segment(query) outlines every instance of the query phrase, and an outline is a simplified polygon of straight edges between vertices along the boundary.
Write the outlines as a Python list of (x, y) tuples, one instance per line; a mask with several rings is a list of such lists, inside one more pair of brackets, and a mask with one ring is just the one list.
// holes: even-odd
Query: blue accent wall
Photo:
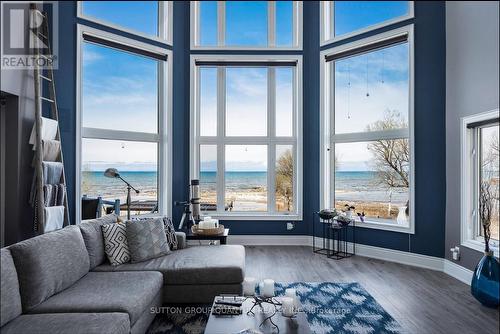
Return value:
[[(435, 2), (415, 2), (415, 18), (390, 26), (396, 27), (411, 23), (415, 24), (415, 198), (416, 223), (414, 235), (363, 228), (357, 229), (357, 241), (364, 244), (439, 257), (444, 257), (445, 219), (445, 6), (443, 1)], [(320, 58), (319, 23), (320, 12), (318, 1), (304, 1), (303, 51), (290, 52), (303, 55), (304, 82), (303, 109), (303, 142), (304, 148), (303, 171), (303, 204), (304, 220), (296, 223), (296, 227), (291, 231), (286, 231), (286, 221), (225, 221), (225, 225), (230, 226), (232, 234), (275, 235), (312, 235), (312, 212), (319, 210), (319, 162), (320, 158), (319, 135), (320, 128), (319, 117), (320, 100), (319, 65)], [(188, 2), (174, 1), (173, 27), (173, 186), (172, 201), (183, 200), (187, 197), (187, 185), (189, 181), (189, 89), (190, 26), (189, 21), (190, 14)], [(76, 77), (76, 23), (82, 23), (143, 41), (149, 40), (114, 30), (76, 17), (76, 2), (59, 2), (59, 68), (55, 74), (60, 114), (64, 155), (68, 181), (68, 192), (72, 217), (74, 222), (75, 145)], [(178, 222), (182, 213), (182, 208), (173, 206), (173, 219)], [(361, 38), (389, 29), (383, 28), (354, 38)], [(353, 38), (339, 43), (351, 42)], [(317, 223), (316, 232), (321, 227)], [(162, 43), (149, 41), (157, 45)]]

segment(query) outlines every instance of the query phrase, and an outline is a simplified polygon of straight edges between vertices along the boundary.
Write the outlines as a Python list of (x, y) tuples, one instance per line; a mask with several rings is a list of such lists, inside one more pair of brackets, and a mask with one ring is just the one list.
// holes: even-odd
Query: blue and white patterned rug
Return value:
[[(286, 288), (295, 288), (301, 301), (302, 307), (307, 316), (312, 332), (317, 334), (330, 333), (348, 334), (355, 333), (384, 333), (402, 333), (401, 327), (376, 301), (359, 283), (338, 283), (326, 282), (320, 283), (299, 282), (295, 283), (276, 283), (276, 296), (283, 295)], [(190, 334), (203, 333), (209, 314), (211, 305), (184, 305), (164, 308), (163, 313), (157, 316), (149, 329), (148, 334)]]

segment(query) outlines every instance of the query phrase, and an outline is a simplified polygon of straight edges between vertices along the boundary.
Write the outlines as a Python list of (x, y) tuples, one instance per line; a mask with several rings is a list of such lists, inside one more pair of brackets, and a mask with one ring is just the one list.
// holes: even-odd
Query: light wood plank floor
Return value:
[(499, 333), (499, 311), (481, 306), (471, 295), (469, 286), (441, 272), (356, 256), (348, 259), (338, 260), (328, 259), (323, 255), (313, 254), (310, 247), (282, 246), (246, 246), (246, 275), (260, 279), (269, 278), (282, 282), (320, 282), (324, 281), (339, 282), (358, 282), (377, 300), (379, 304), (397, 320), (408, 333)]

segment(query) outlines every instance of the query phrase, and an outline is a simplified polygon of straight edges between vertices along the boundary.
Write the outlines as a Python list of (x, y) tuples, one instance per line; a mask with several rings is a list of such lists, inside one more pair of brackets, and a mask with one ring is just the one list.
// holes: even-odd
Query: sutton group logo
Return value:
[(51, 67), (57, 70), (58, 64), (58, 3), (55, 1), (37, 1), (33, 2), (11, 1), (3, 1), (1, 4), (1, 70), (16, 69), (32, 69), (37, 65), (42, 69)]

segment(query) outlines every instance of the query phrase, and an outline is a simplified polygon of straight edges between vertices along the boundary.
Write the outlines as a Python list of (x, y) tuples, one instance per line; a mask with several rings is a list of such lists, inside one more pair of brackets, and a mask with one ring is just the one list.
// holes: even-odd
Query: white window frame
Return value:
[[(297, 221), (302, 220), (303, 200), (302, 195), (303, 191), (302, 182), (303, 178), (302, 161), (302, 56), (298, 55), (191, 55), (190, 78), (191, 103), (190, 112), (191, 127), (190, 138), (190, 174), (192, 179), (199, 179), (199, 144), (206, 144), (229, 145), (233, 144), (248, 145), (257, 144), (268, 145), (267, 156), (268, 170), (267, 174), (268, 212), (254, 212), (240, 211), (236, 212), (206, 211), (210, 216), (224, 220), (274, 220)], [(199, 99), (200, 90), (199, 85), (200, 79), (199, 68), (196, 64), (197, 61), (223, 62), (261, 62), (265, 63), (274, 62), (295, 62), (294, 83), (294, 125), (292, 137), (275, 137), (275, 107), (268, 107), (267, 118), (267, 136), (226, 137), (224, 133), (225, 125), (225, 108), (218, 108), (218, 136), (199, 136)], [(276, 159), (274, 147), (281, 144), (286, 145), (291, 145), (295, 148), (294, 153), (294, 212), (276, 212), (275, 207), (274, 195), (275, 183), (275, 163)], [(219, 150), (217, 158), (217, 205), (219, 209), (224, 206), (225, 187), (224, 176), (220, 171), (225, 169), (224, 150)], [(224, 103), (226, 90), (218, 88), (218, 103)], [(224, 71), (218, 70), (218, 85), (223, 85), (225, 81)], [(272, 88), (268, 87), (268, 106), (272, 105), (274, 93), (271, 93)], [(272, 75), (273, 71), (268, 71), (268, 81)]]
[(77, 1), (77, 17), (104, 26), (127, 33), (153, 40), (172, 45), (173, 19), (173, 1), (158, 1), (158, 35), (151, 35), (116, 24), (90, 16), (84, 15), (83, 10), (83, 1)]
[(334, 28), (334, 17), (335, 19), (334, 11), (335, 1), (320, 1), (320, 45), (323, 46), (332, 43), (350, 38), (359, 35), (375, 30), (401, 22), (410, 19), (414, 17), (414, 1), (408, 1), (408, 13), (404, 15), (362, 28), (349, 33), (336, 36), (333, 36)]
[[(157, 143), (158, 149), (157, 161), (158, 165), (158, 196), (158, 214), (170, 216), (172, 212), (171, 204), (172, 182), (172, 78), (173, 54), (171, 50), (141, 42), (118, 35), (89, 27), (77, 23), (76, 94), (76, 142), (75, 151), (76, 155), (75, 198), (75, 211), (77, 224), (81, 221), (81, 201), (82, 143), (82, 138), (152, 142)], [(82, 128), (82, 76), (83, 56), (82, 47), (84, 42), (83, 35), (91, 35), (117, 43), (141, 49), (167, 57), (167, 61), (158, 63), (158, 133), (149, 133), (91, 128)]]
[[(320, 157), (320, 202), (321, 209), (330, 208), (334, 199), (335, 191), (334, 178), (330, 177), (331, 169), (334, 164), (334, 143), (366, 142), (381, 139), (393, 139), (408, 138), (410, 145), (410, 215), (409, 224), (405, 226), (394, 224), (373, 221), (369, 222), (356, 222), (356, 226), (411, 234), (415, 234), (415, 208), (414, 135), (414, 28), (412, 24), (403, 27), (328, 49), (324, 50), (320, 53), (320, 122), (321, 126), (320, 137), (321, 150)], [(402, 35), (407, 35), (409, 51), (409, 74), (408, 129), (385, 131), (339, 134), (335, 135), (333, 131), (334, 127), (334, 119), (331, 115), (335, 114), (334, 92), (332, 86), (334, 82), (334, 74), (332, 63), (326, 61), (326, 57), (380, 41), (393, 38)]]
[(226, 4), (225, 1), (217, 1), (217, 45), (213, 46), (203, 46), (199, 44), (200, 30), (200, 1), (190, 1), (190, 32), (191, 30), (190, 45), (192, 50), (302, 50), (303, 20), (303, 6), (302, 1), (293, 1), (293, 41), (292, 46), (276, 46), (276, 22), (275, 18), (276, 8), (276, 1), (267, 1), (268, 5), (268, 46), (225, 46), (226, 9), (225, 11)]
[[(473, 123), (497, 119), (500, 117), (499, 108), (493, 110), (461, 118), (461, 245), (477, 251), (483, 252), (485, 246), (483, 238), (477, 236), (479, 226), (479, 222), (477, 209), (478, 183), (478, 158), (477, 138), (477, 128), (469, 129), (468, 125)], [(494, 251), (494, 256), (499, 257), (499, 247), (498, 242), (494, 242), (490, 239), (490, 249)]]

